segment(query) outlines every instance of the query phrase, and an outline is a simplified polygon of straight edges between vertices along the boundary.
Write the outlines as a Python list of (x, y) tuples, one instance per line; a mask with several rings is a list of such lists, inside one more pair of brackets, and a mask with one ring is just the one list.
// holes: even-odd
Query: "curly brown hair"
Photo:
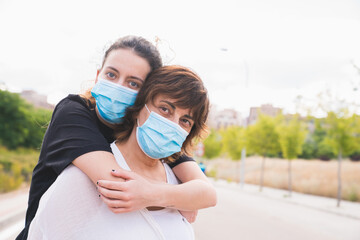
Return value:
[(155, 97), (160, 94), (175, 100), (174, 104), (178, 107), (188, 109), (190, 110), (194, 123), (189, 134), (184, 142), (180, 153), (176, 153), (169, 157), (164, 159), (167, 162), (171, 162), (178, 158), (182, 152), (190, 156), (194, 138), (202, 138), (207, 129), (206, 123), (209, 111), (209, 101), (207, 91), (202, 81), (198, 75), (189, 69), (181, 66), (174, 65), (172, 66), (165, 66), (157, 69), (150, 73), (144, 84), (138, 93), (136, 100), (133, 106), (128, 108), (124, 117), (124, 121), (120, 124), (116, 126), (116, 137), (118, 142), (126, 141), (130, 136), (133, 129), (136, 125), (136, 118), (146, 103), (154, 101)]

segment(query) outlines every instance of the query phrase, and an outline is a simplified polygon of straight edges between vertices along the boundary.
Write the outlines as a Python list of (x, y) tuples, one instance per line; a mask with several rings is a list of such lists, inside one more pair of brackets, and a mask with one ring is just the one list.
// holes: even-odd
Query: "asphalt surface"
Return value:
[[(266, 188), (260, 193), (257, 186), (245, 185), (243, 189), (237, 184), (230, 184), (223, 181), (214, 182), (218, 195), (218, 203), (216, 207), (200, 210), (197, 221), (193, 224), (196, 240), (229, 240), (233, 239), (246, 240), (283, 240), (313, 239), (320, 240), (360, 240), (360, 204), (343, 201), (340, 208), (335, 207), (337, 202), (333, 199), (295, 193), (291, 198), (287, 197), (287, 192), (281, 190)], [(0, 195), (0, 240), (9, 240), (15, 238), (23, 226), (27, 199), (27, 190), (25, 189), (10, 194)]]
[(330, 198), (326, 198), (294, 193), (291, 198), (287, 197), (287, 192), (281, 190), (266, 188), (260, 193), (257, 186), (244, 185), (244, 190), (241, 190), (240, 186), (217, 182), (215, 184), (218, 195), (218, 202), (217, 207), (201, 210), (199, 212), (197, 221), (193, 224), (197, 240), (217, 240), (221, 239), (258, 240), (302, 240), (306, 239), (327, 240), (360, 240), (360, 204), (343, 201), (340, 208), (336, 208), (336, 200)]

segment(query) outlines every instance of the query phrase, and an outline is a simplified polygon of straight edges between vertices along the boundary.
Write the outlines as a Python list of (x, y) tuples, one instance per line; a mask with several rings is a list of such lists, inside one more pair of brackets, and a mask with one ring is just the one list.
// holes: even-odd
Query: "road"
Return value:
[(25, 211), (27, 206), (28, 194), (29, 188), (25, 188), (16, 191), (4, 194), (0, 194), (0, 240), (14, 240), (18, 233), (22, 230), (24, 223), (25, 215)]
[[(327, 240), (360, 240), (360, 203), (355, 203), (343, 202), (341, 208), (335, 208), (335, 200), (294, 193), (292, 198), (284, 198), (284, 191), (266, 188), (261, 194), (256, 189), (246, 185), (243, 191), (238, 185), (234, 186), (230, 186), (226, 183), (219, 184), (215, 184), (218, 195), (218, 203), (216, 207), (206, 209), (199, 211), (198, 220), (193, 224), (196, 237), (196, 240), (238, 240), (286, 240), (302, 240), (306, 239)], [(0, 198), (0, 214), (8, 212), (11, 207), (16, 211), (20, 212), (26, 206), (27, 194), (22, 192), (10, 197)], [(7, 240), (14, 239), (17, 234), (21, 229), (23, 224), (23, 216), (14, 214), (13, 221), (0, 225), (0, 240)], [(4, 209), (5, 203), (8, 204)], [(0, 215), (0, 221), (3, 216)]]
[[(303, 204), (285, 200), (283, 196), (275, 198), (265, 194), (252, 191), (241, 191), (239, 187), (235, 188), (217, 187), (218, 199), (218, 203), (216, 207), (199, 211), (198, 219), (194, 224), (195, 235), (197, 240), (217, 240), (221, 239), (232, 240), (302, 240), (306, 239), (327, 240), (360, 240), (360, 204), (349, 203), (344, 207), (342, 212), (328, 211), (315, 205), (313, 207), (305, 202)], [(322, 200), (324, 205), (329, 204), (328, 199), (315, 197), (307, 195), (301, 195), (300, 198), (309, 198), (313, 202), (317, 200), (319, 205)], [(350, 210), (358, 211), (358, 215), (348, 215), (346, 209), (352, 207)], [(335, 204), (335, 200), (331, 199), (331, 204)], [(263, 191), (270, 191), (266, 189)]]

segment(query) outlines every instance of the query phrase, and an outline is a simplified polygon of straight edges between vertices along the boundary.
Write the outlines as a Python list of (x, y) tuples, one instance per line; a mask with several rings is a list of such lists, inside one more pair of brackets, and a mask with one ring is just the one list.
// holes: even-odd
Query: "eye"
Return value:
[(130, 80), (128, 80), (127, 85), (128, 83), (128, 87), (135, 90), (139, 90), (141, 88), (142, 84), (140, 81)]
[(139, 85), (134, 81), (130, 81), (129, 84), (130, 86), (135, 88), (139, 88)]
[(111, 72), (107, 72), (106, 75), (108, 78), (113, 79), (117, 76), (115, 74)]
[(159, 108), (161, 113), (165, 114), (166, 115), (170, 113), (170, 109), (164, 106), (160, 106)]
[(187, 120), (189, 119), (184, 118), (180, 120), (183, 127), (187, 130), (191, 129), (192, 125), (191, 121)]

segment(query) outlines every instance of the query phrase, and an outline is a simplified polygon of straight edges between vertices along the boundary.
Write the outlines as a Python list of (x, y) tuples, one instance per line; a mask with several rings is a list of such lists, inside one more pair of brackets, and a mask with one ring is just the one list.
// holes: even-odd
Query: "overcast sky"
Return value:
[(202, 77), (209, 92), (211, 102), (219, 108), (234, 108), (246, 116), (250, 107), (270, 103), (277, 107), (284, 108), (286, 112), (294, 112), (297, 108), (295, 102), (297, 96), (302, 95), (301, 103), (308, 106), (315, 105), (318, 94), (328, 89), (334, 97), (359, 103), (360, 86), (360, 75), (353, 66), (352, 62), (360, 67), (360, 0), (233, 0), (205, 1), (185, 0), (181, 1), (159, 0), (128, 1), (112, 0), (98, 1), (0, 0), (0, 81), (6, 84), (11, 91), (30, 89), (49, 96), (49, 101), (55, 103), (70, 93), (80, 93), (94, 78), (106, 46), (119, 37), (130, 34), (141, 35), (154, 43), (156, 36), (161, 39), (159, 47), (166, 64), (179, 64), (192, 68)]

